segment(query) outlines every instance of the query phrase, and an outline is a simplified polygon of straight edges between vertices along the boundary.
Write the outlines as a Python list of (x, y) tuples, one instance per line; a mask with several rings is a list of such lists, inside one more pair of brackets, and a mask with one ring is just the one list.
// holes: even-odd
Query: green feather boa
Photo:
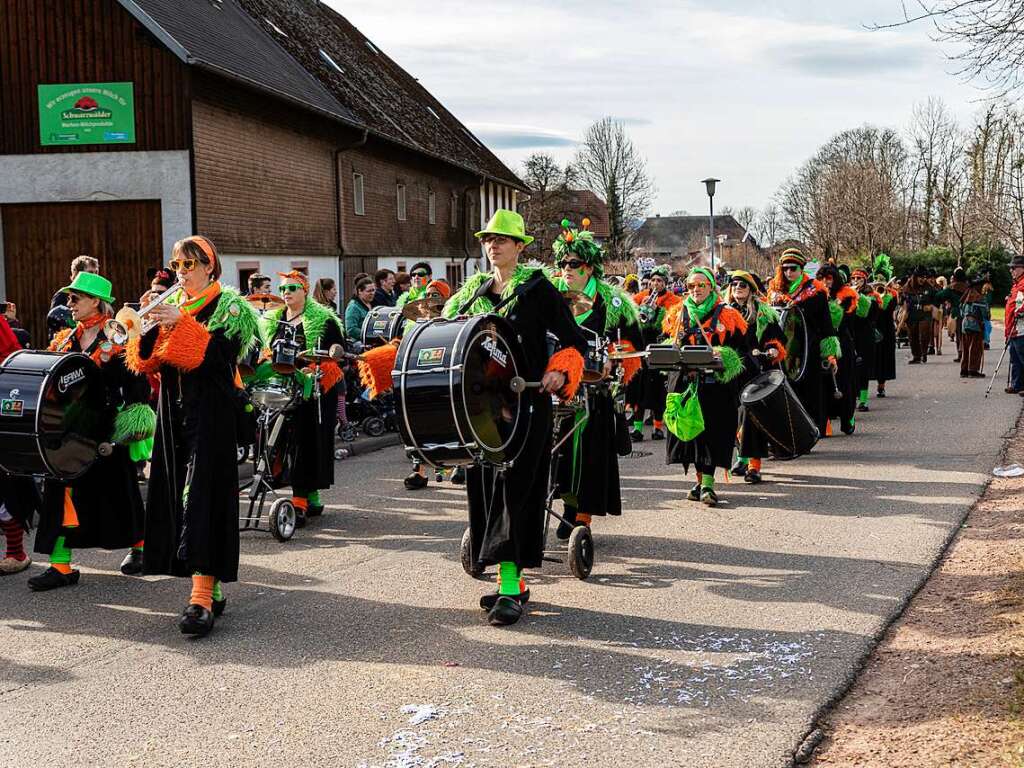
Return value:
[(887, 310), (894, 299), (894, 296), (890, 293), (886, 292), (882, 297), (882, 308)]
[[(302, 317), (303, 330), (306, 341), (306, 351), (312, 351), (318, 348), (319, 341), (323, 336), (328, 322), (333, 322), (344, 337), (344, 328), (343, 324), (334, 311), (310, 298), (307, 298)], [(263, 321), (263, 328), (265, 337), (268, 342), (274, 337), (279, 320), (283, 317), (286, 307), (280, 307), (267, 313)]]
[(744, 363), (742, 358), (738, 352), (732, 348), (727, 346), (714, 347), (714, 349), (721, 359), (723, 364), (723, 370), (715, 374), (716, 380), (721, 383), (727, 383), (733, 380), (743, 372), (744, 368)]
[(778, 323), (780, 319), (777, 310), (766, 302), (757, 301), (756, 332), (757, 341), (761, 340), (767, 327), (772, 323)]
[(126, 442), (127, 438), (140, 435), (142, 440), (150, 439), (155, 433), (157, 418), (155, 412), (147, 404), (137, 403), (127, 406), (115, 416), (114, 429), (111, 439), (113, 442), (122, 443)]
[(828, 305), (834, 330), (838, 330), (843, 319), (844, 311), (841, 305), (836, 301), (830, 300)]
[(259, 316), (249, 303), (233, 288), (223, 285), (214, 314), (206, 325), (209, 332), (222, 331), (228, 339), (238, 339), (241, 344), (241, 355), (245, 354), (255, 344), (260, 341), (260, 323)]
[(823, 360), (829, 357), (841, 358), (841, 347), (840, 342), (837, 336), (830, 336), (821, 340), (819, 345), (820, 355)]
[[(443, 308), (442, 316), (446, 318), (454, 318), (462, 307), (486, 281), (492, 278), (492, 272), (478, 272), (467, 279), (456, 293), (452, 295)], [(510, 295), (521, 285), (531, 278), (540, 267), (518, 265), (511, 278), (506, 284), (500, 298), (505, 299)], [(493, 303), (486, 297), (479, 297), (473, 302), (468, 311), (469, 315), (487, 314), (493, 311)], [(504, 314), (511, 308), (507, 303), (500, 313)]]
[(862, 319), (867, 318), (870, 312), (872, 301), (872, 299), (864, 295), (859, 295), (856, 311), (857, 316)]
[(401, 295), (396, 303), (396, 307), (401, 308), (405, 306), (409, 302), (418, 300), (425, 297), (426, 293), (426, 286), (421, 287), (412, 287), (407, 291)]

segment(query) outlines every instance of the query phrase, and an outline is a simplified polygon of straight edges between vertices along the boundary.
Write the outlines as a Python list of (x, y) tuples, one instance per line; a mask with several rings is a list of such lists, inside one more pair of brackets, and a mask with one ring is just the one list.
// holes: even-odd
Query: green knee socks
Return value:
[(506, 595), (515, 596), (520, 594), (520, 571), (516, 563), (506, 561), (500, 563), (498, 575), (499, 582), (498, 587), (498, 591), (500, 595)]
[(707, 489), (714, 490), (715, 481), (714, 474), (705, 472), (706, 473), (702, 473), (701, 480), (701, 484), (702, 488)]
[(309, 493), (306, 498), (309, 505), (320, 506), (320, 499), (318, 490), (314, 490)]
[(55, 542), (50, 557), (50, 565), (62, 573), (67, 574), (71, 573), (72, 552), (65, 544), (66, 540), (64, 536), (58, 536)]
[(867, 405), (869, 397), (869, 390), (865, 388), (865, 389), (860, 390), (859, 395), (859, 403), (862, 405)]
[(212, 595), (213, 600), (219, 602), (224, 599), (223, 594), (221, 582), (219, 580), (215, 580)]

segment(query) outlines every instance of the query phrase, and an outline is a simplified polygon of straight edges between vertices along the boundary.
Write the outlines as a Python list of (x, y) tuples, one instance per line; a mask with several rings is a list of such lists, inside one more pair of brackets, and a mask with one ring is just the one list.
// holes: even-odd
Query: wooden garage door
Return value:
[(142, 201), (0, 205), (0, 223), (3, 233), (6, 298), (17, 304), (19, 317), (30, 332), (35, 346), (43, 346), (46, 334), (46, 316), (53, 293), (68, 283), (70, 262), (81, 253), (99, 259), (101, 274), (111, 280), (118, 303), (137, 300), (147, 285), (146, 270), (162, 264), (162, 233), (159, 201)]

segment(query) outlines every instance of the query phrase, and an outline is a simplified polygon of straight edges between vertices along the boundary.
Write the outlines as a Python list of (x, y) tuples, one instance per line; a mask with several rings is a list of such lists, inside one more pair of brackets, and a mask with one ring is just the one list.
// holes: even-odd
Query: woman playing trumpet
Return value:
[(50, 565), (44, 572), (28, 580), (28, 586), (36, 592), (74, 585), (79, 581), (80, 572), (72, 568), (72, 549), (95, 548), (109, 549), (134, 548), (126, 561), (141, 558), (144, 522), (142, 500), (129, 445), (152, 436), (156, 421), (155, 414), (147, 404), (150, 391), (146, 378), (129, 370), (125, 363), (124, 348), (109, 336), (105, 326), (112, 314), (111, 283), (97, 274), (80, 271), (71, 285), (65, 288), (76, 327), (59, 332), (49, 347), (51, 351), (84, 353), (100, 367), (106, 391), (108, 412), (103, 417), (112, 419), (113, 429), (110, 439), (115, 445), (112, 455), (97, 459), (81, 477), (67, 483), (51, 480), (45, 481), (39, 528), (35, 542), (35, 552), (50, 556)]

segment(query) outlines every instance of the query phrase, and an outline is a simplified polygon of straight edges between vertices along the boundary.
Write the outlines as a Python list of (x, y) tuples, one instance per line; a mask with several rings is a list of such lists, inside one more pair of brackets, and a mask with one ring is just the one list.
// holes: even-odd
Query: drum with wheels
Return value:
[(362, 326), (361, 341), (365, 349), (378, 347), (390, 342), (392, 339), (401, 337), (405, 322), (402, 310), (396, 307), (379, 306), (371, 308), (364, 320)]
[(797, 397), (784, 373), (779, 370), (772, 370), (756, 376), (742, 391), (740, 399), (745, 411), (745, 419), (749, 420), (750, 424), (761, 431), (767, 439), (773, 456), (780, 459), (793, 459), (810, 452), (819, 438), (818, 428)]
[(792, 304), (776, 307), (779, 317), (779, 324), (783, 331), (786, 339), (786, 356), (782, 364), (783, 368), (788, 379), (794, 383), (802, 381), (806, 374), (809, 357), (809, 333), (803, 311), (800, 307)]
[(592, 535), (588, 526), (579, 525), (575, 527), (571, 532), (567, 547), (569, 568), (573, 575), (580, 580), (586, 580), (590, 575), (594, 561), (594, 545)]
[(513, 391), (511, 381), (525, 372), (525, 356), (513, 329), (505, 319), (494, 314), (452, 319), (438, 319), (418, 323), (403, 340), (397, 354), (394, 376), (396, 414), (400, 432), (408, 453), (421, 462), (435, 468), (453, 468), (479, 462), (502, 466), (513, 462), (525, 445), (531, 417), (521, 394)]
[(268, 515), (268, 524), (270, 531), (274, 538), (281, 542), (289, 540), (293, 535), (297, 526), (297, 513), (292, 500), (283, 497), (275, 500), (271, 505)]
[(108, 407), (100, 369), (87, 355), (76, 353), (56, 353), (21, 350), (9, 355), (0, 367), (0, 469), (9, 474), (25, 476), (43, 476), (62, 481), (70, 481), (84, 474), (98, 457), (100, 446), (112, 434), (114, 410)]

